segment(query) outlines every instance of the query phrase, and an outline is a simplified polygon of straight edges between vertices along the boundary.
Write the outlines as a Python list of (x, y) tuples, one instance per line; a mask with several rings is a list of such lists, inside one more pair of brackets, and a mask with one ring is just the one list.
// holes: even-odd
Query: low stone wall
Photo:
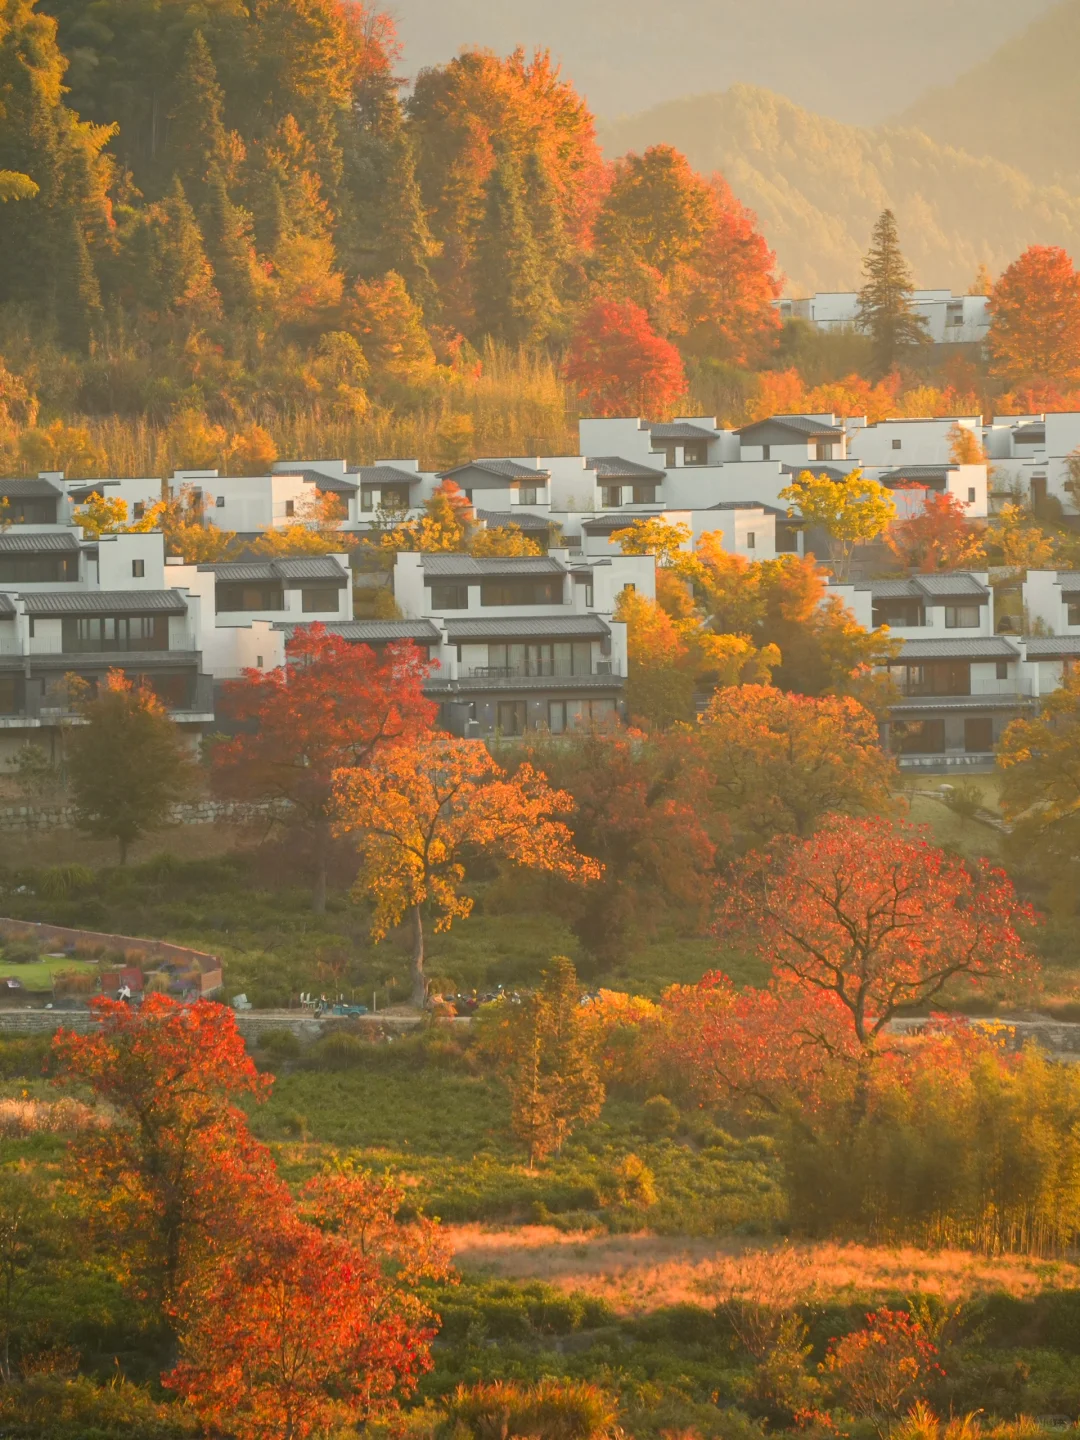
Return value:
[[(324, 1016), (317, 1020), (307, 1011), (277, 1011), (241, 1012), (236, 1015), (237, 1028), (247, 1041), (257, 1041), (265, 1032), (287, 1030), (300, 1040), (312, 1043), (333, 1030), (344, 1027), (378, 1030), (393, 1034), (414, 1031), (427, 1023), (423, 1017), (379, 1014), (357, 1017)], [(84, 1032), (90, 1030), (95, 1022), (86, 1009), (0, 1009), (0, 1034), (28, 1034), (50, 1032), (63, 1028)], [(467, 1017), (457, 1017), (435, 1022), (453, 1028), (468, 1028), (472, 1021)]]
[(113, 951), (124, 956), (128, 963), (150, 961), (173, 964), (186, 970), (198, 970), (203, 979), (203, 994), (222, 985), (221, 965), (216, 956), (165, 941), (88, 931), (10, 918), (0, 918), (0, 938), (10, 940), (35, 939), (57, 951), (80, 950)]
[[(173, 825), (218, 824), (248, 824), (271, 819), (277, 807), (262, 803), (229, 802), (208, 799), (174, 805), (171, 809), (168, 823)], [(47, 830), (59, 828), (77, 828), (77, 818), (73, 807), (63, 802), (50, 805), (0, 805), (0, 832)]]

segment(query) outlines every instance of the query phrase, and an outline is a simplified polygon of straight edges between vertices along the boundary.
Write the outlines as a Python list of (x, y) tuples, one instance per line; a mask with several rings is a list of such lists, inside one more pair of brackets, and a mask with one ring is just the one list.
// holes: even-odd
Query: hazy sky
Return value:
[(405, 45), (405, 73), (445, 59), (467, 44), (483, 44), (504, 52), (519, 44), (548, 46), (600, 116), (613, 118), (674, 97), (723, 89), (739, 81), (771, 88), (818, 112), (853, 122), (875, 123), (899, 111), (929, 86), (948, 83), (1052, 6), (1052, 0), (388, 0)]

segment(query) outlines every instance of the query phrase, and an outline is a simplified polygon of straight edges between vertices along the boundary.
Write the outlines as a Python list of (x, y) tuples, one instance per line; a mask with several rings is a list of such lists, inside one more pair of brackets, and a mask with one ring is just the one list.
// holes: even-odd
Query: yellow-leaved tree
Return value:
[(584, 883), (599, 877), (601, 866), (575, 851), (570, 830), (558, 817), (573, 812), (575, 802), (568, 793), (552, 789), (545, 776), (526, 762), (510, 778), (481, 743), (432, 732), (411, 744), (384, 753), (368, 768), (339, 770), (334, 778), (338, 833), (354, 836), (362, 860), (352, 897), (374, 902), (370, 934), (377, 942), (408, 916), (413, 928), (412, 1001), (422, 1007), (426, 996), (424, 965), (424, 911), (431, 915), (437, 932), (470, 915), (474, 900), (463, 892), (465, 852), (495, 854), (516, 865), (553, 873)]
[(895, 503), (887, 488), (863, 475), (858, 467), (841, 479), (834, 479), (823, 473), (816, 475), (804, 470), (793, 483), (780, 491), (780, 497), (789, 503), (789, 514), (799, 513), (808, 524), (819, 526), (828, 535), (832, 567), (837, 579), (846, 580), (849, 572), (851, 556), (856, 544), (876, 539), (896, 517)]

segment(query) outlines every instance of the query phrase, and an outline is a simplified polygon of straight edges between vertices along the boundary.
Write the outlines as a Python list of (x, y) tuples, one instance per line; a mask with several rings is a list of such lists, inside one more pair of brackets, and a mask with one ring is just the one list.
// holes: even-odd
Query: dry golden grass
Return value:
[(732, 1240), (683, 1239), (642, 1233), (616, 1236), (592, 1233), (567, 1234), (542, 1225), (501, 1232), (470, 1225), (447, 1228), (458, 1267), (505, 1279), (537, 1279), (568, 1291), (582, 1291), (603, 1298), (621, 1313), (640, 1313), (675, 1303), (710, 1303), (733, 1293), (778, 1304), (810, 1299), (872, 1302), (886, 1295), (917, 1290), (953, 1301), (997, 1290), (1024, 1297), (1045, 1288), (1080, 1286), (1080, 1264), (1071, 1260), (1050, 1263), (1021, 1256), (992, 1258), (961, 1251), (924, 1252), (911, 1247), (891, 1248), (824, 1243), (770, 1247)]
[(95, 1109), (68, 1096), (55, 1102), (8, 1098), (0, 1099), (0, 1138), (22, 1138), (41, 1133), (73, 1133), (90, 1129), (104, 1129), (110, 1122), (108, 1115), (102, 1110)]

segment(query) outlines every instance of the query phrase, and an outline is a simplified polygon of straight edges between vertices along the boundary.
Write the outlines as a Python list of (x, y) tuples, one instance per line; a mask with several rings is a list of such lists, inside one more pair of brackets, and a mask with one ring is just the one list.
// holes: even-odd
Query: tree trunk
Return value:
[(421, 911), (419, 905), (413, 907), (412, 987), (411, 1001), (414, 1006), (420, 1009), (424, 1009), (427, 988), (424, 972), (424, 937)]

